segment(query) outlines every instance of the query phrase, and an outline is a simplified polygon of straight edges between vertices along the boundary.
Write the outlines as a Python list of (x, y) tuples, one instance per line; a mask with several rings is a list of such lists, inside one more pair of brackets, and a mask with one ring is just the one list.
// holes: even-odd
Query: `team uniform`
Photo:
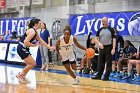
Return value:
[(63, 65), (68, 63), (73, 64), (77, 63), (76, 62), (76, 58), (73, 48), (74, 43), (73, 38), (73, 37), (71, 34), (69, 41), (67, 45), (64, 40), (64, 35), (60, 37), (60, 50), (59, 51), (62, 58), (62, 63)]
[(119, 34), (117, 34), (116, 37), (116, 42), (115, 53), (112, 57), (112, 61), (118, 61), (120, 57), (120, 54), (124, 46), (124, 42), (123, 37)]
[[(30, 55), (31, 55), (29, 49), (29, 47), (27, 47), (24, 45), (24, 41), (27, 36), (26, 32), (22, 37), (20, 42), (19, 43), (17, 47), (17, 52), (21, 58), (21, 59), (25, 59), (26, 58)], [(31, 43), (34, 41), (37, 34), (37, 32), (33, 27), (32, 30), (33, 28), (35, 32), (35, 36), (30, 40), (30, 44)]]

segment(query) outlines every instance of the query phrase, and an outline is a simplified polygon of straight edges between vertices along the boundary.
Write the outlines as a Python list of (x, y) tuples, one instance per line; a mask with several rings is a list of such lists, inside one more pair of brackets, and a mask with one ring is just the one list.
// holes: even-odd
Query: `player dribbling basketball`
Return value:
[(56, 49), (58, 56), (59, 60), (61, 61), (68, 73), (73, 79), (74, 77), (74, 83), (72, 84), (77, 85), (79, 82), (79, 80), (76, 76), (72, 70), (72, 69), (75, 70), (76, 70), (76, 62), (75, 58), (76, 60), (75, 55), (73, 50), (73, 46), (74, 44), (79, 48), (83, 50), (86, 50), (86, 48), (82, 46), (78, 43), (76, 38), (74, 38), (71, 34), (71, 30), (70, 26), (65, 26), (64, 30), (62, 31), (64, 31), (64, 35), (62, 35), (56, 43)]

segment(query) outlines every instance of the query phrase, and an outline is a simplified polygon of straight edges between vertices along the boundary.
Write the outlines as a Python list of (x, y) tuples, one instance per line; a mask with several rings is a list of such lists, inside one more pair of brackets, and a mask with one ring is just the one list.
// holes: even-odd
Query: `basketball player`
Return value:
[(79, 48), (83, 50), (86, 50), (86, 48), (82, 46), (78, 43), (76, 38), (74, 38), (71, 34), (71, 30), (70, 26), (66, 26), (63, 31), (64, 31), (64, 35), (62, 35), (56, 43), (56, 50), (58, 55), (58, 59), (61, 61), (68, 73), (73, 79), (74, 77), (74, 83), (72, 84), (77, 85), (79, 82), (79, 80), (76, 76), (72, 70), (72, 69), (75, 70), (76, 70), (76, 64), (75, 55), (73, 50), (73, 46), (74, 44)]
[(41, 24), (41, 20), (39, 19), (35, 19), (37, 18), (33, 19), (30, 21), (30, 22), (28, 26), (29, 26), (29, 28), (22, 37), (20, 42), (19, 43), (17, 47), (17, 52), (21, 58), (21, 59), (25, 61), (26, 65), (26, 67), (20, 72), (16, 76), (19, 80), (21, 83), (25, 83), (30, 82), (25, 78), (26, 74), (30, 71), (29, 70), (33, 68), (36, 64), (35, 60), (33, 59), (29, 51), (29, 47), (34, 47), (38, 46), (37, 44), (33, 44), (33, 41), (36, 39), (43, 45), (52, 50), (54, 49), (48, 45), (41, 39), (39, 35), (38, 35), (36, 30), (40, 28)]
[[(135, 82), (139, 82), (140, 80), (140, 45), (137, 49), (137, 54), (136, 52), (133, 56), (137, 57), (135, 58), (137, 59), (130, 59), (128, 62), (128, 72), (127, 76), (126, 76), (121, 79), (131, 79)], [(136, 76), (133, 80), (132, 78), (133, 76), (131, 72), (134, 65), (135, 66), (136, 66), (137, 75)]]

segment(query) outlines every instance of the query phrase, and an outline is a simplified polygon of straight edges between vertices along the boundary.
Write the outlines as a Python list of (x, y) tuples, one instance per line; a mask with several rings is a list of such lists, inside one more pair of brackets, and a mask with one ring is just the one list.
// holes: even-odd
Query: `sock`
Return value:
[(120, 71), (120, 73), (125, 73), (122, 71)]
[(130, 74), (132, 73), (128, 73), (128, 76), (132, 75)]

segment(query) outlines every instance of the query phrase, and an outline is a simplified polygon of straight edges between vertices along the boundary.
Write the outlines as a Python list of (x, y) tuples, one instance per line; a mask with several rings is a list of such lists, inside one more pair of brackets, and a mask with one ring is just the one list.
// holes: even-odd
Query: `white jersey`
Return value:
[(59, 49), (60, 54), (62, 57), (62, 61), (67, 61), (65, 60), (74, 61), (75, 60), (75, 56), (73, 48), (74, 45), (73, 36), (71, 35), (68, 43), (66, 44), (64, 40), (64, 35), (60, 37), (60, 51)]

